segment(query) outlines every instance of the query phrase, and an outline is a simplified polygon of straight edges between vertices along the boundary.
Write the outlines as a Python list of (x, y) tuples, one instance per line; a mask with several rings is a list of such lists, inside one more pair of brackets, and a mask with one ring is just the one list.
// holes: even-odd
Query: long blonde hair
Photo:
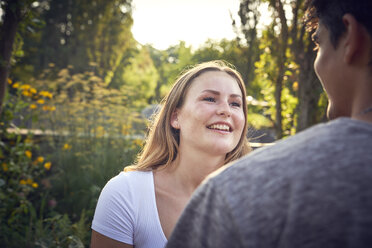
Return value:
[(149, 129), (148, 136), (142, 152), (138, 155), (137, 162), (135, 165), (125, 167), (124, 171), (130, 171), (134, 170), (145, 171), (156, 170), (160, 165), (168, 166), (177, 158), (179, 143), (179, 130), (174, 129), (171, 125), (171, 118), (172, 114), (177, 108), (181, 108), (184, 102), (187, 92), (195, 78), (208, 71), (220, 71), (225, 72), (234, 78), (237, 82), (242, 93), (242, 106), (245, 118), (244, 128), (240, 139), (236, 147), (226, 155), (225, 164), (231, 161), (239, 158), (251, 151), (251, 148), (246, 137), (247, 133), (247, 112), (246, 91), (244, 83), (240, 74), (228, 64), (222, 61), (211, 61), (199, 64), (184, 72), (178, 77), (171, 90), (165, 98), (161, 101), (162, 109), (155, 117)]

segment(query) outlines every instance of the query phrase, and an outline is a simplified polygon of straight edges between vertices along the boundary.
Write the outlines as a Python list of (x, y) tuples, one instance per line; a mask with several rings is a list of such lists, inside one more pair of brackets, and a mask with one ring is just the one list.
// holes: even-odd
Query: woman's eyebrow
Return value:
[[(207, 89), (205, 90), (203, 90), (202, 93), (206, 93), (205, 92), (214, 94), (215, 95), (220, 95), (220, 92), (215, 90)], [(238, 98), (242, 98), (242, 96), (238, 94), (231, 94), (230, 97)]]
[(216, 95), (220, 95), (220, 92), (215, 90), (207, 89), (205, 90), (203, 90), (202, 93), (206, 93), (204, 92), (208, 93), (211, 93)]

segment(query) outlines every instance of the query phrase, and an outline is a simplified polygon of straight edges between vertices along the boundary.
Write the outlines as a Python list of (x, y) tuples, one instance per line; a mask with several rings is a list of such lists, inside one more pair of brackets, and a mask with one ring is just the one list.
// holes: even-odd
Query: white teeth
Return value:
[(214, 124), (210, 126), (207, 128), (220, 130), (225, 131), (229, 131), (230, 129), (228, 125), (220, 124)]

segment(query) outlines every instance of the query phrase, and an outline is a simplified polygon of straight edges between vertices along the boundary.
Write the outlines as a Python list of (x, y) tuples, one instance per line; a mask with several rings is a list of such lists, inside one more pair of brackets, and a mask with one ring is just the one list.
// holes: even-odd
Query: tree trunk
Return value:
[(313, 65), (316, 54), (314, 51), (314, 44), (309, 33), (307, 33), (304, 25), (298, 26), (299, 21), (298, 20), (299, 11), (304, 8), (304, 0), (297, 0), (293, 9), (293, 24), (291, 32), (291, 38), (292, 40), (291, 49), (294, 55), (294, 60), (299, 66), (299, 76), (298, 81), (299, 85), (298, 96), (299, 103), (297, 109), (298, 114), (296, 131), (298, 132), (307, 128), (318, 122), (318, 102), (322, 88), (320, 83), (314, 71)]
[(15, 39), (16, 33), (19, 23), (21, 19), (21, 6), (18, 0), (12, 0), (6, 1), (5, 8), (4, 21), (0, 31), (0, 114), (1, 116), (3, 103), (7, 86), (7, 81), (11, 65), (10, 61), (11, 59), (13, 44)]
[[(317, 118), (318, 114), (318, 102), (320, 95), (322, 91), (322, 87), (315, 73), (313, 64), (316, 54), (313, 50), (314, 45), (309, 34), (307, 37), (308, 41), (307, 42), (308, 45), (305, 48), (301, 47), (295, 51), (296, 55), (295, 57), (297, 62), (300, 66), (299, 85), (299, 92), (298, 99), (299, 97), (297, 128), (297, 132), (305, 129), (313, 125), (319, 121)], [(306, 44), (304, 41), (302, 44)]]
[(281, 0), (275, 0), (275, 8), (278, 14), (280, 20), (281, 28), (281, 33), (279, 41), (278, 39), (279, 49), (279, 54), (277, 63), (278, 69), (278, 73), (275, 84), (275, 91), (276, 113), (276, 118), (275, 123), (276, 133), (277, 139), (281, 139), (283, 137), (282, 116), (282, 108), (281, 104), (282, 88), (283, 88), (282, 84), (285, 71), (286, 52), (288, 45), (288, 35), (289, 37), (287, 21), (284, 10)]
[(313, 71), (304, 72), (302, 76), (299, 77), (302, 78), (299, 87), (299, 112), (298, 119), (297, 132), (305, 129), (309, 127), (317, 122), (317, 112), (319, 96), (319, 91), (317, 90), (320, 84), (315, 75)]
[[(277, 78), (275, 85), (275, 97), (276, 107), (275, 105), (276, 111), (275, 125), (276, 137), (277, 139), (281, 139), (283, 137), (282, 118), (282, 108), (281, 103), (282, 89), (282, 85), (283, 77), (279, 75), (281, 74), (284, 75), (284, 73), (280, 72), (278, 73), (280, 73)], [(280, 71), (283, 71), (282, 68), (279, 68)]]

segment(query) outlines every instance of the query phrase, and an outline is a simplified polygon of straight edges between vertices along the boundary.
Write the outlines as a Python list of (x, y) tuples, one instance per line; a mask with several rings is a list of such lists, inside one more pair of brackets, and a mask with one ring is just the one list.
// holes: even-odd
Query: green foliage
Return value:
[(91, 1), (83, 0), (63, 2), (56, 0), (49, 0), (47, 1), (38, 1), (35, 8), (43, 25), (34, 26), (31, 32), (22, 32), (24, 56), (17, 66), (22, 67), (33, 66), (26, 71), (34, 76), (36, 76), (52, 64), (58, 69), (66, 68), (71, 65), (76, 72), (80, 73), (90, 69), (93, 64), (97, 75), (104, 79), (105, 84), (110, 84), (116, 71), (124, 61), (126, 55), (135, 45), (135, 43), (130, 30), (133, 22), (131, 15), (131, 0), (99, 0)]
[(155, 88), (157, 83), (159, 79), (158, 73), (155, 67), (148, 51), (144, 46), (134, 57), (129, 60), (130, 64), (126, 67), (122, 76), (123, 83), (121, 88), (129, 92), (137, 92), (136, 96), (131, 98), (131, 102), (136, 105), (140, 107), (144, 107), (146, 103), (149, 103), (154, 96)]
[[(261, 48), (263, 51), (260, 56), (260, 60), (255, 63), (255, 79), (251, 85), (253, 92), (258, 92), (253, 96), (261, 101), (267, 102), (267, 107), (261, 108), (255, 108), (256, 113), (260, 112), (271, 121), (273, 126), (276, 113), (276, 102), (274, 97), (275, 89), (274, 83), (278, 73), (278, 69), (275, 62), (275, 58), (276, 54), (271, 49), (272, 45), (271, 32), (268, 30), (263, 33), (261, 40)], [(286, 63), (287, 70), (283, 79), (283, 86), (281, 103), (282, 107), (282, 114), (283, 118), (282, 127), (284, 136), (289, 136), (295, 134), (296, 121), (297, 117), (296, 108), (298, 104), (298, 99), (295, 92), (298, 90), (298, 84), (296, 80), (298, 77), (297, 65), (292, 61), (290, 65)], [(256, 128), (260, 128), (263, 125), (267, 126), (269, 122), (261, 117), (261, 121), (255, 120), (250, 123)]]
[(88, 243), (89, 233), (87, 233), (88, 229), (86, 228), (86, 224), (87, 225), (84, 212), (83, 212), (79, 221), (75, 223), (72, 223), (67, 214), (61, 215), (57, 214), (50, 218), (36, 220), (34, 233), (37, 238), (34, 244), (34, 247), (46, 248), (53, 247), (70, 247), (83, 248), (87, 246), (83, 245)]
[(166, 51), (167, 53), (167, 61), (166, 66), (168, 67), (166, 71), (167, 71), (167, 81), (160, 89), (162, 96), (165, 96), (170, 89), (172, 85), (183, 70), (189, 66), (195, 65), (192, 59), (192, 53), (191, 46), (186, 46), (185, 42), (181, 41), (178, 45), (169, 47)]
[[(242, 25), (236, 40), (208, 41), (195, 51), (183, 42), (162, 51), (149, 46), (141, 46), (134, 41), (130, 30), (132, 25), (131, 0), (83, 0), (63, 2), (56, 0), (26, 1), (30, 15), (20, 25), (14, 46), (11, 77), (29, 84), (23, 84), (10, 81), (5, 108), (0, 121), (0, 218), (0, 244), (9, 247), (83, 247), (88, 245), (90, 238), (90, 225), (99, 193), (107, 181), (121, 171), (125, 165), (132, 164), (142, 144), (146, 122), (140, 114), (141, 110), (149, 104), (158, 103), (166, 94), (182, 70), (194, 64), (217, 59), (221, 59), (233, 64), (242, 75), (247, 87), (249, 107), (248, 123), (256, 129), (269, 129), (275, 127), (276, 119), (275, 83), (279, 74), (278, 61), (280, 41), (279, 37), (280, 27), (277, 19), (273, 19), (271, 25), (257, 31), (258, 6), (264, 2), (269, 5), (271, 13), (276, 11), (273, 1), (241, 1), (239, 14)], [(284, 61), (284, 74), (282, 79), (281, 104), (282, 127), (284, 136), (293, 135), (296, 130), (302, 85), (306, 82), (300, 80), (310, 74), (307, 64), (311, 64), (311, 44), (306, 33), (301, 33), (303, 26), (298, 20), (303, 15), (302, 0), (290, 2), (298, 7), (297, 22), (288, 19), (290, 35)], [(316, 120), (322, 120), (327, 102), (326, 93), (316, 97), (317, 105)], [(33, 132), (21, 133), (18, 128), (25, 128)]]
[[(239, 13), (241, 24), (237, 25), (234, 21), (238, 36), (243, 47), (246, 46), (247, 51), (245, 55), (248, 59), (247, 66), (252, 67), (254, 61), (253, 71), (248, 70), (247, 83), (247, 91), (257, 99), (266, 101), (270, 107), (258, 110), (271, 120), (279, 136), (287, 136), (292, 135), (296, 132), (316, 123), (320, 120), (318, 110), (323, 108), (317, 103), (320, 95), (320, 84), (317, 80), (312, 66), (315, 55), (309, 33), (306, 32), (302, 19), (305, 8), (303, 0), (283, 1), (242, 0), (240, 4)], [(264, 6), (272, 15), (271, 23), (259, 30), (257, 25), (261, 16), (259, 9)]]
[(247, 55), (248, 50), (247, 47), (241, 46), (237, 40), (228, 40), (224, 39), (219, 41), (208, 40), (206, 43), (193, 53), (193, 59), (194, 63), (199, 63), (214, 60), (223, 60), (235, 66), (237, 70), (241, 73), (244, 80), (246, 84), (247, 92), (248, 94), (252, 94), (250, 84), (251, 82), (249, 76), (250, 71), (254, 69), (254, 66), (248, 66), (249, 58)]
[(253, 111), (251, 107), (248, 113), (248, 122), (250, 125), (251, 126), (258, 130), (261, 129), (268, 128), (272, 127), (272, 121), (271, 123), (270, 119), (266, 118), (264, 114), (261, 114), (254, 111)]
[[(64, 232), (54, 233), (53, 229), (57, 224), (68, 229), (68, 225), (61, 222), (54, 223), (42, 232), (39, 230), (43, 228), (43, 223), (49, 221), (43, 219), (44, 214), (50, 215), (54, 219), (58, 218), (46, 209), (46, 203), (49, 199), (49, 190), (46, 183), (52, 163), (46, 160), (45, 157), (36, 154), (41, 152), (32, 133), (25, 132), (24, 129), (19, 129), (19, 127), (27, 128), (27, 122), (36, 116), (32, 113), (28, 114), (38, 103), (45, 102), (44, 96), (50, 92), (39, 92), (34, 88), (29, 85), (16, 82), (9, 80), (10, 92), (7, 96), (4, 107), (4, 111), (0, 120), (1, 128), (0, 132), (1, 136), (0, 147), (0, 219), (0, 243), (6, 247), (61, 247), (57, 244), (59, 239), (64, 240), (63, 235), (74, 237), (74, 242), (79, 243), (81, 239), (86, 238), (87, 235), (81, 231), (78, 232), (71, 229), (68, 233)], [(43, 235), (52, 240), (45, 245), (39, 246), (41, 240)], [(81, 233), (80, 237), (71, 236), (75, 233)], [(72, 244), (72, 241), (63, 241), (63, 244)], [(76, 225), (80, 223), (86, 220), (81, 220)], [(69, 218), (65, 215), (64, 219)]]
[[(133, 89), (143, 82), (133, 82), (133, 85), (124, 85), (119, 89), (109, 89), (102, 79), (91, 72), (72, 74), (70, 69), (62, 69), (55, 78), (52, 70), (45, 72), (43, 79), (36, 80), (34, 84), (39, 84), (56, 93), (50, 101), (56, 110), (47, 112), (43, 109), (46, 105), (39, 109), (40, 115), (36, 128), (46, 130), (52, 134), (42, 148), (53, 151), (53, 174), (50, 179), (53, 189), (51, 194), (57, 202), (56, 211), (67, 213), (75, 220), (80, 212), (86, 208), (88, 217), (91, 218), (100, 192), (105, 183), (112, 177), (117, 174), (127, 165), (133, 163), (134, 157), (138, 153), (144, 134), (146, 121), (137, 113), (143, 104), (143, 99), (134, 98), (139, 95)], [(141, 69), (138, 64), (136, 68)]]
[[(86, 247), (90, 239), (90, 224), (100, 191), (107, 181), (122, 170), (124, 166), (132, 163), (141, 146), (145, 122), (136, 112), (137, 106), (125, 101), (133, 96), (123, 90), (107, 89), (103, 80), (92, 73), (70, 74), (69, 68), (56, 73), (52, 68), (44, 74), (44, 78), (32, 81), (36, 87), (24, 84), (10, 82), (10, 88), (1, 122), (0, 165), (0, 199), (0, 243), (10, 247)], [(16, 125), (33, 130), (30, 134), (25, 136)], [(15, 134), (10, 128), (20, 131)], [(33, 119), (38, 122), (26, 121)], [(39, 89), (38, 84), (44, 87)], [(45, 135), (39, 136), (43, 131)], [(47, 90), (53, 90), (53, 94)]]
[(155, 88), (155, 93), (152, 102), (159, 102), (166, 94), (170, 89), (172, 85), (175, 81), (181, 72), (186, 68), (194, 64), (192, 56), (192, 52), (191, 47), (186, 46), (185, 42), (181, 41), (178, 45), (172, 46), (164, 51), (160, 51), (148, 46), (145, 47), (149, 53), (154, 64), (157, 70), (158, 78)]

